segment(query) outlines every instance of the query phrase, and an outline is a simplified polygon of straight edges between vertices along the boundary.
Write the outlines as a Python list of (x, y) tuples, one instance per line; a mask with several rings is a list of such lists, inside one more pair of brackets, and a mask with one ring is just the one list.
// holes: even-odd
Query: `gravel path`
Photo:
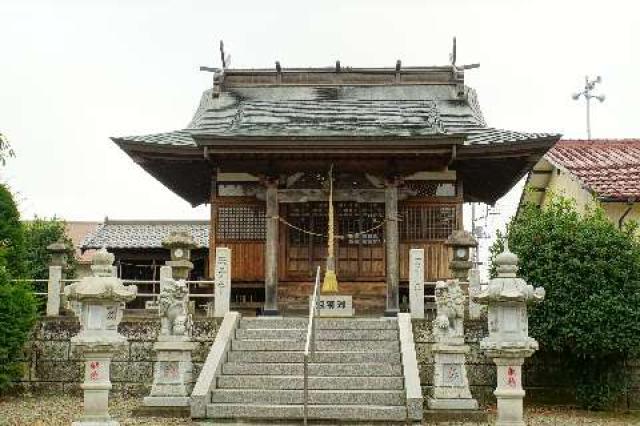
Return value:
[[(23, 426), (55, 426), (60, 425), (69, 426), (72, 420), (82, 412), (82, 398), (75, 396), (63, 396), (41, 395), (33, 396), (23, 395), (19, 397), (5, 397), (0, 399), (0, 425)], [(594, 413), (558, 407), (534, 407), (527, 410), (528, 419), (527, 424), (532, 426), (545, 425), (569, 426), (598, 425), (617, 426), (640, 425), (640, 412), (629, 414), (601, 413)], [(174, 418), (140, 417), (132, 417), (132, 410), (141, 404), (141, 399), (124, 399), (115, 397), (110, 402), (110, 413), (124, 425), (195, 425), (190, 419)], [(490, 417), (493, 413), (490, 409)]]

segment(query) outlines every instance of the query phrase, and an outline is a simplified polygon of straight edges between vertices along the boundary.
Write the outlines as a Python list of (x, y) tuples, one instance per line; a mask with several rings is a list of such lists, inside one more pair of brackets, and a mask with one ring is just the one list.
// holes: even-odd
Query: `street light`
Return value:
[(605, 95), (596, 95), (592, 94), (596, 84), (603, 82), (601, 76), (597, 76), (594, 80), (589, 80), (589, 76), (585, 76), (585, 85), (583, 91), (572, 94), (572, 99), (577, 100), (582, 96), (584, 96), (586, 103), (586, 112), (587, 134), (587, 139), (591, 141), (591, 134), (590, 111), (590, 102), (593, 97), (602, 103), (605, 99)]

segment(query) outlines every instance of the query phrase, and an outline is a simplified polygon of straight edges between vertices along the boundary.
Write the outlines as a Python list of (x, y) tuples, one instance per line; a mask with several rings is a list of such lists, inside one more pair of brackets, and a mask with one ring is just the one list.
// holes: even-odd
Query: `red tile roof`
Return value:
[(630, 197), (640, 201), (640, 139), (607, 139), (603, 140), (560, 140), (552, 149), (548, 151), (545, 157), (557, 167), (563, 168), (578, 178), (581, 183), (595, 193), (599, 198), (617, 201), (627, 201)]

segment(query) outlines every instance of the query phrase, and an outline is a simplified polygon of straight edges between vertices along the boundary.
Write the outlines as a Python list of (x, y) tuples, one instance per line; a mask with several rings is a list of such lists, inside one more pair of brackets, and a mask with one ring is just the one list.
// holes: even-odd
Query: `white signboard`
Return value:
[(410, 252), (409, 279), (409, 297), (411, 318), (424, 319), (424, 249), (411, 249)]
[(230, 248), (216, 247), (216, 255), (214, 275), (215, 286), (214, 295), (214, 317), (223, 317), (229, 311), (230, 307), (231, 275), (231, 252)]

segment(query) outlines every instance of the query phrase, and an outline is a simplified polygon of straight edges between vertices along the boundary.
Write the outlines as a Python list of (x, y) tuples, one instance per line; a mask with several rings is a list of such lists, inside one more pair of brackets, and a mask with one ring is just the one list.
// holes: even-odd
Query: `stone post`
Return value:
[(411, 319), (424, 319), (424, 249), (410, 249), (409, 282), (409, 296)]
[(150, 396), (144, 398), (144, 405), (148, 407), (189, 407), (190, 400), (189, 396), (193, 382), (192, 371), (192, 353), (196, 345), (191, 340), (192, 319), (188, 309), (188, 288), (184, 280), (175, 280), (171, 278), (165, 278), (161, 285), (158, 308), (161, 324), (160, 332), (153, 349), (156, 353), (156, 361), (154, 365), (154, 376)]
[(473, 296), (474, 301), (488, 306), (489, 336), (481, 340), (481, 349), (497, 364), (497, 387), (494, 393), (497, 399), (497, 426), (524, 426), (523, 403), (525, 392), (522, 387), (521, 376), (522, 365), (525, 358), (531, 356), (538, 348), (538, 341), (528, 336), (528, 323), (527, 304), (543, 300), (545, 293), (543, 288), (534, 288), (516, 275), (518, 259), (505, 245), (505, 250), (495, 258), (498, 276), (490, 281), (487, 289)]
[(79, 426), (115, 426), (120, 424), (111, 418), (108, 412), (109, 392), (111, 388), (110, 375), (110, 365), (112, 357), (119, 347), (126, 344), (126, 338), (118, 333), (117, 328), (122, 318), (122, 307), (125, 302), (133, 300), (136, 296), (137, 290), (136, 286), (124, 286), (121, 280), (112, 276), (112, 264), (115, 257), (103, 248), (94, 255), (92, 265), (93, 276), (83, 278), (80, 282), (73, 283), (65, 288), (65, 296), (79, 304), (78, 314), (81, 327), (80, 333), (71, 339), (71, 344), (79, 348), (84, 355), (85, 365), (85, 377), (81, 387), (84, 391), (84, 413), (79, 420), (71, 424)]
[(278, 315), (278, 256), (279, 238), (278, 234), (279, 222), (279, 212), (277, 192), (278, 188), (278, 182), (277, 178), (266, 179), (266, 230), (265, 253), (265, 303), (263, 311), (263, 315)]
[(193, 269), (193, 264), (190, 260), (191, 254), (191, 250), (196, 247), (196, 245), (190, 233), (183, 231), (173, 231), (168, 237), (163, 240), (162, 245), (170, 250), (171, 260), (166, 262), (166, 265), (172, 268), (173, 279), (178, 279), (187, 280), (189, 276), (189, 272)]
[(214, 309), (214, 317), (223, 318), (230, 308), (231, 276), (231, 249), (223, 247), (218, 247), (216, 250), (216, 258), (214, 278), (215, 282)]
[(61, 304), (64, 305), (64, 298), (61, 294), (64, 290), (64, 286), (62, 282), (63, 274), (63, 269), (66, 264), (67, 256), (67, 248), (63, 241), (57, 241), (47, 246), (47, 250), (51, 253), (51, 259), (49, 269), (49, 273), (47, 289), (47, 297), (46, 316), (58, 316), (60, 313), (60, 308)]
[(393, 179), (386, 182), (385, 193), (385, 217), (386, 221), (385, 228), (385, 251), (387, 288), (385, 316), (396, 316), (399, 311), (399, 241), (398, 218), (398, 179)]
[(428, 407), (433, 410), (478, 410), (478, 402), (471, 397), (465, 362), (465, 357), (470, 348), (464, 343), (464, 326), (465, 296), (456, 279), (447, 282), (437, 282), (435, 291), (437, 314), (434, 324), (434, 334), (436, 341), (432, 348), (434, 355), (434, 384), (431, 397), (428, 401)]

